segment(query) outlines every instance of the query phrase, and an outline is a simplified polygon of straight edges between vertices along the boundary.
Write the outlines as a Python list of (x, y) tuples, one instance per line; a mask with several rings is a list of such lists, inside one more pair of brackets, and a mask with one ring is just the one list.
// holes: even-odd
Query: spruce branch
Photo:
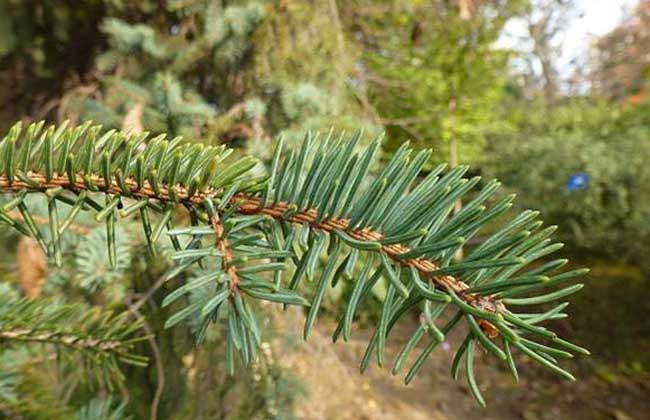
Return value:
[[(317, 210), (312, 208), (299, 212), (292, 211), (291, 216), (285, 217), (294, 206), (293, 203), (279, 202), (267, 207), (261, 206), (259, 198), (245, 194), (236, 194), (231, 200), (241, 214), (266, 214), (275, 218), (301, 224), (306, 222), (313, 228), (332, 233), (341, 231), (364, 244), (384, 253), (402, 264), (414, 267), (440, 287), (453, 290), (471, 305), (486, 311), (496, 313), (502, 311), (504, 307), (500, 300), (489, 297), (466, 292), (469, 286), (453, 276), (437, 276), (432, 274), (439, 268), (435, 262), (421, 257), (404, 259), (400, 256), (410, 253), (411, 249), (403, 244), (381, 245), (381, 240), (385, 238), (381, 233), (368, 229), (349, 230), (349, 219), (331, 218), (319, 221)], [(138, 187), (137, 182), (132, 179), (124, 179), (121, 187), (116, 181), (108, 184), (98, 176), (78, 176), (73, 183), (67, 176), (57, 176), (47, 181), (41, 174), (29, 172), (26, 177), (31, 181), (9, 181), (4, 175), (0, 175), (0, 190), (7, 192), (17, 192), (27, 190), (46, 192), (58, 188), (69, 188), (73, 191), (82, 191), (87, 188), (87, 181), (91, 181), (95, 188), (108, 194), (123, 195), (125, 186), (130, 198), (141, 198), (157, 200), (162, 203), (179, 202), (189, 202), (195, 205), (201, 205), (207, 200), (217, 197), (218, 191), (207, 190), (190, 196), (186, 188), (179, 186), (171, 190), (164, 185), (159, 186), (157, 193), (146, 180), (142, 187)], [(223, 228), (216, 215), (217, 222), (211, 222), (218, 238), (222, 236)], [(221, 252), (226, 252), (228, 240), (217, 240), (217, 246)], [(232, 259), (230, 251), (225, 259)], [(224, 267), (229, 263), (224, 260)], [(235, 266), (229, 269), (235, 271)], [(19, 215), (16, 219), (22, 219)]]
[(433, 274), (440, 268), (435, 262), (424, 257), (410, 258), (403, 257), (413, 250), (407, 246), (400, 243), (387, 245), (382, 245), (385, 236), (379, 232), (371, 229), (349, 229), (349, 219), (333, 218), (318, 221), (318, 212), (314, 209), (309, 209), (303, 212), (294, 213), (286, 218), (286, 214), (291, 210), (292, 204), (283, 202), (275, 203), (270, 206), (262, 207), (259, 200), (253, 197), (241, 196), (234, 199), (238, 204), (241, 214), (266, 214), (278, 219), (281, 219), (300, 224), (308, 223), (312, 228), (332, 233), (343, 232), (348, 236), (360, 242), (359, 246), (372, 246), (376, 250), (385, 254), (401, 264), (417, 269), (422, 275), (441, 288), (453, 290), (463, 298), (468, 304), (489, 312), (498, 313), (506, 309), (503, 303), (498, 299), (469, 292), (469, 286), (461, 280), (449, 275), (438, 276)]
[(10, 344), (25, 343), (50, 344), (61, 350), (67, 350), (73, 354), (80, 355), (88, 362), (109, 367), (119, 361), (137, 365), (145, 364), (147, 360), (133, 353), (133, 344), (144, 338), (132, 336), (140, 327), (140, 322), (127, 322), (126, 314), (116, 315), (108, 311), (101, 312), (96, 308), (89, 308), (76, 304), (62, 304), (50, 299), (17, 299), (6, 296), (0, 296), (0, 343)]
[[(51, 127), (41, 134), (42, 124), (33, 124), (24, 132), (17, 124), (0, 143), (0, 155), (6, 157), (0, 175), (0, 190), (14, 195), (0, 210), (1, 219), (24, 234), (35, 237), (57, 262), (60, 258), (59, 240), (78, 212), (89, 211), (107, 227), (107, 254), (115, 261), (115, 223), (138, 212), (151, 253), (155, 255), (158, 242), (168, 237), (175, 249), (172, 259), (177, 263), (165, 276), (166, 281), (191, 268), (198, 273), (164, 298), (163, 307), (193, 295), (193, 299), (165, 322), (168, 328), (192, 318), (200, 320), (198, 338), (201, 342), (210, 322), (225, 322), (227, 330), (227, 366), (234, 373), (236, 351), (246, 365), (255, 358), (261, 339), (253, 302), (261, 300), (307, 307), (304, 337), (310, 336), (329, 286), (355, 279), (352, 294), (333, 337), (349, 339), (353, 317), (379, 281), (388, 285), (380, 319), (361, 364), (364, 371), (374, 357), (383, 366), (385, 342), (396, 323), (414, 308), (421, 310), (421, 321), (397, 359), (392, 372), (397, 373), (421, 340), (429, 341), (406, 375), (406, 383), (413, 379), (432, 350), (464, 319), (469, 333), (455, 355), (455, 376), (464, 357), (468, 382), (477, 401), (483, 402), (473, 371), (475, 350), (480, 346), (514, 369), (513, 348), (557, 373), (572, 379), (553, 358), (573, 352), (587, 354), (586, 350), (564, 340), (539, 323), (563, 317), (562, 307), (543, 313), (515, 313), (507, 306), (534, 305), (559, 299), (577, 291), (581, 284), (554, 291), (586, 270), (558, 271), (567, 261), (559, 258), (540, 265), (534, 263), (563, 247), (549, 239), (555, 227), (542, 228), (535, 211), (523, 211), (477, 245), (466, 250), (463, 260), (453, 258), (462, 246), (511, 207), (511, 195), (489, 204), (500, 184), (492, 180), (478, 190), (479, 178), (465, 179), (466, 166), (447, 171), (440, 165), (425, 175), (421, 174), (431, 151), (415, 152), (405, 143), (373, 178), (369, 173), (380, 145), (378, 141), (357, 153), (360, 133), (349, 139), (307, 135), (300, 149), (286, 152), (281, 141), (275, 151), (268, 177), (253, 177), (249, 174), (258, 161), (248, 156), (229, 164), (230, 149), (183, 142), (181, 138), (130, 136), (112, 130), (100, 136), (101, 128), (87, 123), (77, 128)], [(30, 212), (22, 200), (34, 192), (47, 195), (51, 236), (44, 239), (30, 223)], [(175, 209), (184, 209), (189, 215), (189, 226), (175, 227)], [(57, 202), (72, 208), (65, 222), (59, 222)], [(304, 279), (316, 280), (312, 296), (306, 296), (301, 285)], [(451, 307), (456, 314), (440, 327), (440, 318)], [(455, 202), (470, 195), (462, 211), (453, 212)], [(316, 279), (320, 255), (328, 255), (321, 273)], [(12, 217), (12, 209), (19, 208), (22, 220)], [(503, 348), (493, 340), (502, 335)]]
[(49, 331), (43, 332), (36, 332), (30, 329), (13, 329), (11, 330), (4, 330), (0, 331), (0, 340), (15, 341), (46, 343), (58, 345), (63, 345), (78, 350), (96, 350), (100, 352), (119, 352), (123, 346), (123, 343), (119, 341), (112, 341), (94, 337), (84, 337), (79, 335), (63, 334), (60, 332)]

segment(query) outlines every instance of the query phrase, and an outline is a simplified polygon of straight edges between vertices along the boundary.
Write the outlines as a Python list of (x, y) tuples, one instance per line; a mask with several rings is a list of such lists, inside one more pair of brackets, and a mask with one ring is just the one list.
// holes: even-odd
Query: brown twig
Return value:
[(229, 241), (224, 236), (224, 228), (217, 213), (215, 213), (211, 219), (211, 224), (215, 232), (217, 249), (222, 253), (222, 267), (224, 272), (228, 274), (229, 278), (229, 285), (231, 292), (234, 292), (237, 288), (240, 281), (236, 266), (232, 264), (233, 256)]

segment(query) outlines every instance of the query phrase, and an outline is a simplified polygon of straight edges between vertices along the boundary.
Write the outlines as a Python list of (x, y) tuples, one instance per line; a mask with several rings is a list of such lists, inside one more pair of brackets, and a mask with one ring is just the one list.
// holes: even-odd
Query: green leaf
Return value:
[(174, 314), (165, 321), (164, 328), (166, 329), (170, 328), (175, 325), (191, 316), (199, 311), (204, 306), (206, 302), (203, 300), (199, 300), (187, 306)]
[(381, 253), (380, 256), (384, 270), (387, 275), (387, 277), (391, 284), (397, 291), (401, 296), (405, 298), (409, 296), (409, 291), (405, 285), (401, 281), (397, 272), (393, 269), (392, 264), (389, 259), (385, 254)]
[(353, 248), (361, 250), (378, 250), (382, 248), (381, 243), (376, 241), (371, 241), (359, 240), (354, 238), (350, 236), (342, 230), (335, 230), (336, 234), (348, 245)]
[(510, 298), (504, 299), (504, 303), (511, 305), (527, 305), (540, 304), (550, 302), (555, 300), (560, 299), (575, 293), (583, 288), (585, 284), (578, 284), (571, 286), (543, 295), (527, 298)]
[(478, 386), (476, 382), (473, 365), (474, 359), (474, 341), (470, 340), (467, 346), (466, 363), (466, 372), (468, 380), (469, 387), (472, 394), (482, 407), (486, 407), (486, 404)]
[(270, 301), (273, 302), (277, 302), (289, 305), (296, 305), (310, 307), (310, 302), (301, 296), (289, 290), (281, 289), (275, 292), (268, 292), (258, 289), (242, 287), (242, 290), (247, 294), (257, 299)]
[(314, 325), (321, 304), (327, 288), (331, 281), (331, 277), (334, 273), (334, 270), (340, 250), (340, 241), (335, 241), (332, 251), (328, 257), (328, 261), (323, 272), (316, 289), (316, 293), (312, 301), (305, 323), (303, 334), (305, 340), (308, 338)]

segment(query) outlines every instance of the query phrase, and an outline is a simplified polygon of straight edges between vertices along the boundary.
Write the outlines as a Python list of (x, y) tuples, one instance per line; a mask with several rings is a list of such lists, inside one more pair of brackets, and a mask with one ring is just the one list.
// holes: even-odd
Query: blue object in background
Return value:
[(573, 191), (582, 190), (587, 188), (590, 180), (590, 175), (586, 173), (581, 172), (579, 173), (575, 173), (569, 176), (566, 186), (568, 191)]

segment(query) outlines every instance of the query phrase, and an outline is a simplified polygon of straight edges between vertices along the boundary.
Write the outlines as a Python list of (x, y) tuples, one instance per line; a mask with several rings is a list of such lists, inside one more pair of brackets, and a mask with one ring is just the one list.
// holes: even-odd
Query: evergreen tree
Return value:
[(240, 5), (222, 6), (222, 1), (168, 2), (162, 7), (150, 1), (111, 7), (99, 26), (107, 38), (108, 48), (95, 58), (96, 77), (100, 94), (98, 98), (72, 95), (69, 112), (76, 109), (82, 118), (91, 117), (110, 127), (120, 128), (124, 123), (140, 130), (144, 127), (155, 132), (168, 132), (174, 135), (186, 134), (196, 137), (205, 134), (207, 121), (221, 112), (226, 112), (234, 101), (245, 101), (244, 92), (237, 92), (237, 74), (243, 71), (242, 63), (251, 48), (250, 37), (264, 16), (264, 6), (253, 1)]
[[(6, 124), (26, 115), (37, 115), (60, 121), (67, 119), (75, 121), (91, 118), (110, 128), (141, 129), (153, 132), (187, 136), (206, 142), (248, 146), (251, 153), (261, 157), (270, 155), (270, 139), (281, 133), (289, 143), (298, 143), (306, 129), (325, 130), (330, 127), (351, 130), (363, 125), (374, 136), (381, 131), (381, 125), (375, 125), (357, 102), (355, 91), (348, 82), (355, 77), (356, 43), (346, 41), (345, 29), (340, 23), (336, 2), (242, 0), (231, 2), (221, 0), (159, 1), (148, 0), (133, 2), (118, 0), (81, 1), (72, 5), (65, 1), (39, 3), (0, 0), (0, 31), (12, 35), (0, 38), (0, 76), (4, 82), (0, 94), (3, 101), (20, 105), (3, 111), (2, 122)], [(67, 57), (61, 60), (61, 51), (65, 51)], [(297, 26), (306, 30), (296, 33)]]
[[(100, 26), (108, 45), (95, 59), (94, 85), (80, 93), (73, 90), (64, 100), (60, 114), (73, 119), (93, 119), (107, 127), (145, 129), (152, 132), (187, 136), (214, 143), (246, 144), (256, 156), (270, 157), (270, 138), (277, 134), (284, 135), (289, 142), (298, 143), (306, 128), (319, 129), (324, 127), (355, 128), (362, 121), (345, 85), (351, 66), (342, 46), (331, 40), (344, 36), (342, 27), (330, 28), (331, 10), (308, 2), (292, 2), (284, 7), (267, 7), (270, 3), (249, 0), (231, 3), (219, 0), (167, 1), (164, 7), (152, 5), (148, 2), (110, 6)], [(315, 28), (297, 37), (290, 31), (297, 26)]]

